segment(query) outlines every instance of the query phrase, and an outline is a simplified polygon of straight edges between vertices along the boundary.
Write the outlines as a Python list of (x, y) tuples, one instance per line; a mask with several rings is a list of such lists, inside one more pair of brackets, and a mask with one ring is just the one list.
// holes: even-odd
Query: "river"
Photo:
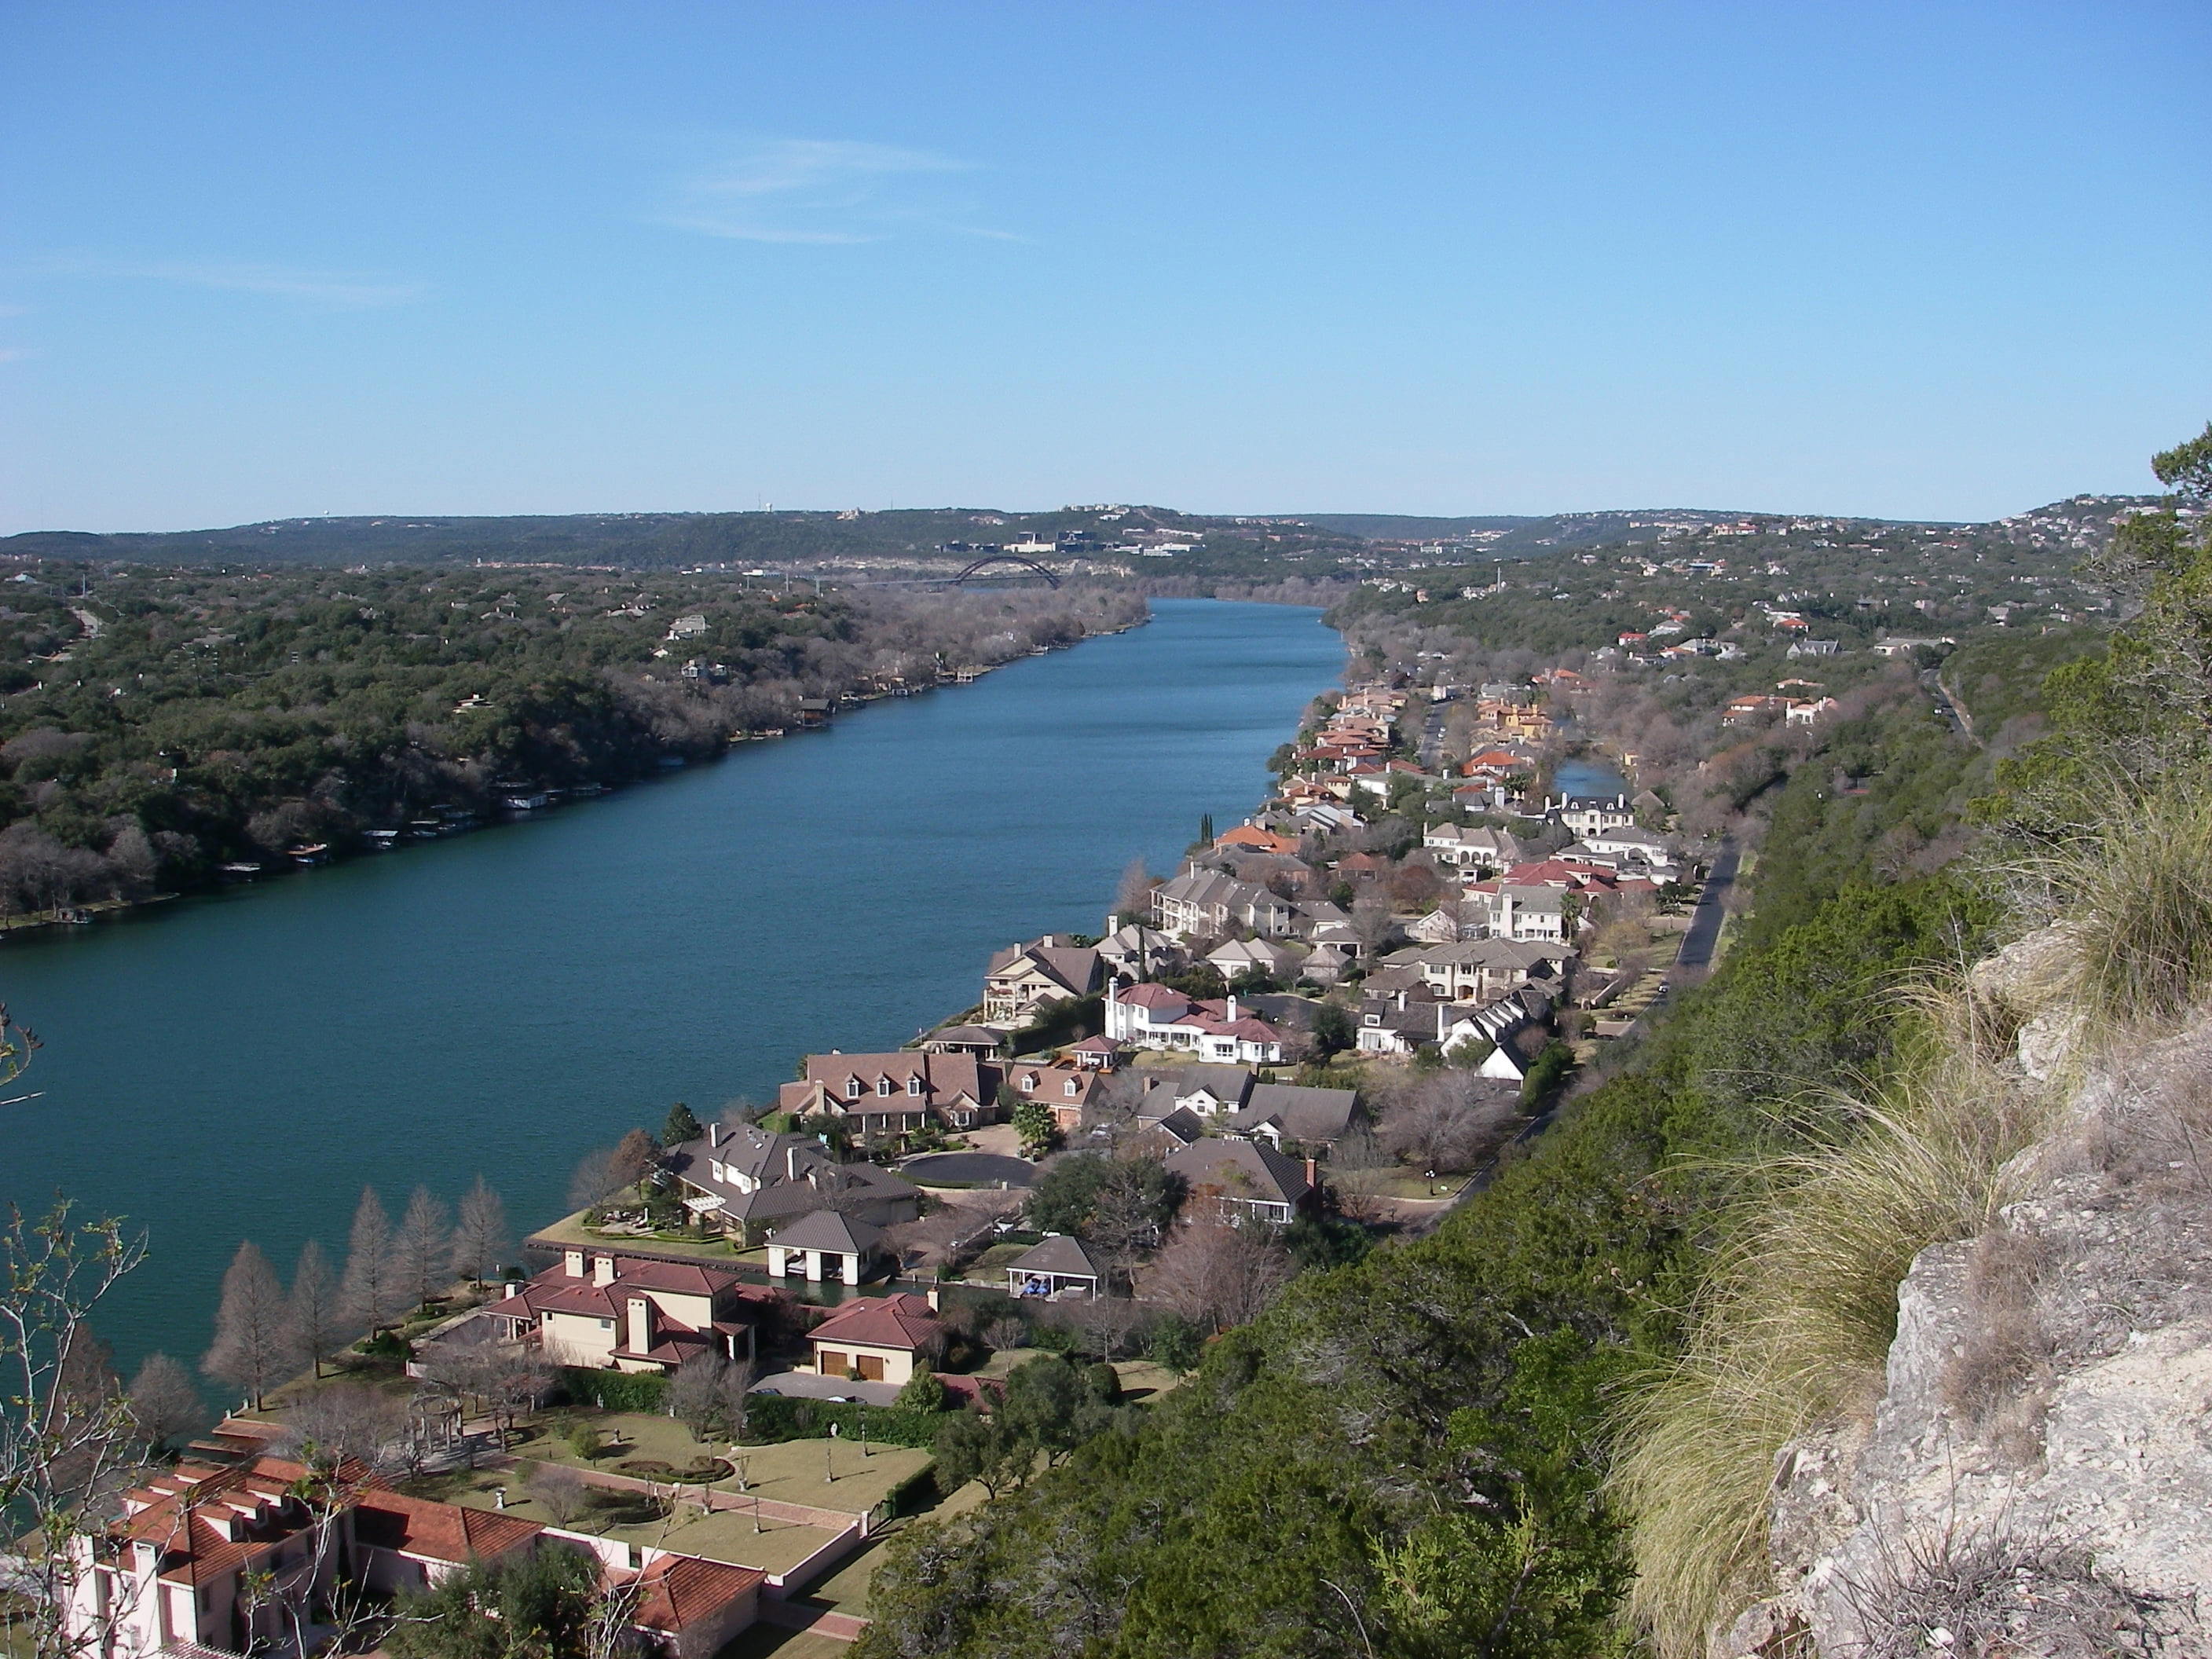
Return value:
[(1303, 705), (1341, 674), (1343, 646), (1310, 608), (1160, 599), (1149, 626), (1008, 665), (973, 685), (866, 707), (831, 726), (527, 822), (167, 906), (119, 922), (10, 939), (0, 951), (0, 998), (46, 1045), (14, 1092), (40, 1091), (0, 1118), (0, 1198), (40, 1206), (58, 1190), (149, 1233), (151, 1259), (113, 1292), (96, 1323), (125, 1370), (155, 1347), (193, 1363), (207, 1342), (222, 1272), (241, 1237), (255, 1240), (284, 1274), (310, 1236), (338, 1260), (362, 1183), (374, 1183), (395, 1216), (417, 1182), (451, 1201), (481, 1172), (503, 1195), (518, 1234), (556, 1217), (580, 1155), (686, 1101), (702, 1116), (732, 1097), (768, 1098), (808, 1050), (888, 1048), (976, 1000), (990, 951), (1046, 931), (1095, 932), (1132, 857), (1168, 872), (1208, 812), (1226, 829), (1265, 796), (1267, 754), (1291, 735)]

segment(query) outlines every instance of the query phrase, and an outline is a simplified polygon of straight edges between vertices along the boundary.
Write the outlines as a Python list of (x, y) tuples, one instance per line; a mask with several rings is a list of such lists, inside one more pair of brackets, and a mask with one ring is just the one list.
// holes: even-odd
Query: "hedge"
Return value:
[(746, 1441), (752, 1443), (775, 1443), (790, 1440), (826, 1437), (832, 1423), (837, 1425), (840, 1437), (858, 1440), (864, 1424), (869, 1441), (924, 1449), (933, 1449), (938, 1430), (949, 1413), (757, 1394), (748, 1401)]
[(666, 1378), (656, 1374), (624, 1372), (590, 1368), (565, 1367), (561, 1370), (564, 1390), (570, 1402), (581, 1407), (602, 1404), (610, 1411), (660, 1413), (665, 1410)]

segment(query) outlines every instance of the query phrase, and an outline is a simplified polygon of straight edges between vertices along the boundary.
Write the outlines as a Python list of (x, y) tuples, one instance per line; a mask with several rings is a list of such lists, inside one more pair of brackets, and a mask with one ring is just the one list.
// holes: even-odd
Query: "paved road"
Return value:
[(1710, 970), (1724, 915), (1723, 902), (1733, 884), (1740, 863), (1740, 853), (1733, 842), (1724, 842), (1714, 860), (1711, 876), (1694, 909), (1689, 927), (1684, 933), (1675, 965), (1668, 976), (1670, 983), (1688, 982)]
[(908, 1160), (899, 1167), (900, 1173), (921, 1184), (959, 1183), (963, 1185), (995, 1187), (1002, 1182), (1011, 1188), (1026, 1188), (1032, 1184), (1037, 1173), (1036, 1166), (1018, 1158), (981, 1152), (951, 1152), (926, 1155)]

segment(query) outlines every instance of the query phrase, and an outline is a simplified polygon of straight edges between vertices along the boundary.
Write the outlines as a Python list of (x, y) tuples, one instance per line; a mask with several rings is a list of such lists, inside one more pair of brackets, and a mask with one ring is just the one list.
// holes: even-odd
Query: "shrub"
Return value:
[(933, 1446), (941, 1413), (904, 1405), (880, 1407), (858, 1403), (800, 1400), (770, 1395), (753, 1395), (744, 1438), (748, 1443), (773, 1443), (825, 1435), (831, 1424), (837, 1425), (840, 1435), (858, 1440), (864, 1425), (869, 1441), (924, 1449)]
[(657, 1413), (665, 1409), (666, 1379), (656, 1374), (629, 1373), (588, 1368), (566, 1367), (562, 1373), (563, 1389), (570, 1402), (580, 1407), (602, 1406), (611, 1411)]
[(587, 1460), (596, 1457), (602, 1446), (602, 1434), (595, 1425), (586, 1422), (578, 1422), (569, 1428), (567, 1437), (569, 1447), (576, 1456)]

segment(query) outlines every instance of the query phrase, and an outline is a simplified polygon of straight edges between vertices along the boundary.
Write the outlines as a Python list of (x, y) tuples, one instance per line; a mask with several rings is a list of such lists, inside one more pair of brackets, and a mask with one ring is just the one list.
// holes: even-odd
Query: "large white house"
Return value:
[(1131, 987), (1109, 986), (1105, 1009), (1107, 1038), (1115, 1042), (1158, 1051), (1188, 1054), (1210, 1063), (1255, 1065), (1280, 1062), (1285, 1057), (1285, 1038), (1271, 1024), (1239, 1012), (1237, 998), (1232, 995), (1223, 1001), (1201, 1001), (1158, 984), (1141, 984)]

